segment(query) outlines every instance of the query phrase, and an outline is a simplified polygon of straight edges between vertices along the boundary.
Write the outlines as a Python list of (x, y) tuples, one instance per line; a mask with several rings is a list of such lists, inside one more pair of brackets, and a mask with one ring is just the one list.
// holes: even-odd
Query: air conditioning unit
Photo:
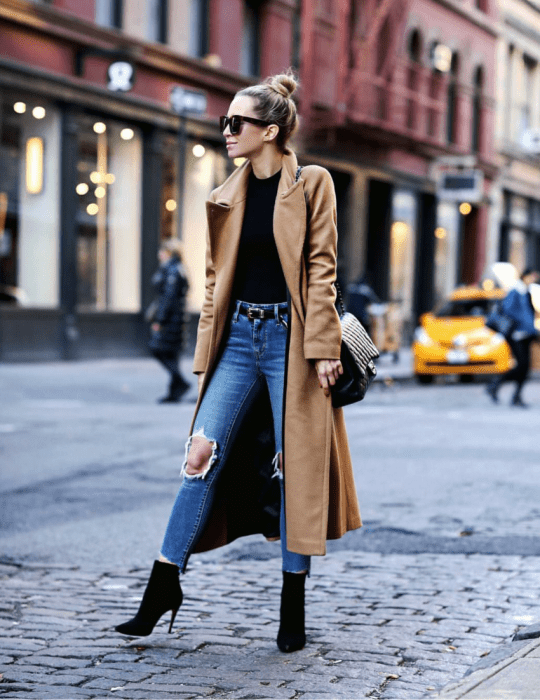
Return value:
[(540, 155), (540, 129), (526, 129), (523, 133), (521, 144), (523, 148), (527, 153), (535, 155)]

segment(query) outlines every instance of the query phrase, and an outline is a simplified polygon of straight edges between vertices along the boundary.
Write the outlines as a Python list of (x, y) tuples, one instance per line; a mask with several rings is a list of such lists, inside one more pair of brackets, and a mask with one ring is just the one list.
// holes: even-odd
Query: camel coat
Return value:
[[(289, 551), (309, 555), (325, 555), (326, 540), (340, 538), (346, 531), (361, 527), (361, 522), (345, 425), (342, 409), (335, 409), (320, 387), (313, 360), (340, 358), (341, 328), (335, 305), (336, 250), (337, 244), (335, 191), (330, 174), (320, 166), (306, 166), (296, 182), (297, 158), (289, 149), (285, 154), (274, 212), (274, 236), (289, 294), (289, 330), (284, 403), (283, 460), (285, 484), (287, 547)], [(208, 233), (206, 261), (206, 293), (199, 323), (193, 371), (205, 376), (195, 412), (195, 416), (220, 354), (230, 317), (231, 297), (251, 164), (247, 161), (213, 192), (207, 204)], [(267, 537), (278, 534), (279, 504), (268, 504), (279, 491), (277, 479), (269, 479), (269, 473), (254, 481), (254, 473), (268, 468), (273, 456), (268, 434), (253, 443), (253, 425), (237, 437), (237, 452), (231, 451), (221, 477), (210, 521), (197, 546), (199, 552), (222, 545), (244, 534), (263, 532)], [(270, 424), (269, 399), (259, 408), (258, 423)], [(266, 466), (261, 465), (266, 444)]]

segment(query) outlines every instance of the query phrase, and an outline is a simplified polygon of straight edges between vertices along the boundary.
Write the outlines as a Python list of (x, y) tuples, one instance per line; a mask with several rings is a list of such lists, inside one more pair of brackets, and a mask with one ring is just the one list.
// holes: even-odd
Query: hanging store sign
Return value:
[(190, 90), (179, 86), (174, 86), (170, 93), (170, 105), (174, 112), (181, 115), (191, 114), (201, 116), (205, 114), (207, 109), (207, 97), (205, 93), (201, 91)]
[(452, 170), (449, 169), (440, 173), (437, 185), (437, 196), (442, 200), (457, 202), (480, 202), (483, 197), (483, 172), (480, 170), (462, 170), (458, 169)]
[(127, 61), (116, 61), (110, 65), (107, 72), (108, 80), (107, 86), (109, 90), (119, 92), (128, 92), (133, 88), (135, 80), (135, 69), (134, 65)]

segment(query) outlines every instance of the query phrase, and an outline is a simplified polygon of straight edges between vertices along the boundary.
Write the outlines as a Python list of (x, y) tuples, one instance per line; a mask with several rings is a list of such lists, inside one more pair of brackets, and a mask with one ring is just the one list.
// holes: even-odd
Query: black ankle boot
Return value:
[(285, 653), (292, 652), (302, 649), (306, 644), (305, 625), (305, 586), (306, 574), (283, 572), (283, 584), (281, 596), (280, 621), (280, 626), (277, 638), (277, 644), (280, 650)]
[(152, 633), (154, 627), (162, 615), (168, 611), (172, 611), (169, 633), (171, 632), (176, 613), (181, 605), (183, 597), (180, 585), (178, 566), (155, 560), (153, 568), (138, 611), (134, 618), (115, 627), (116, 631), (123, 634), (135, 636), (146, 636)]

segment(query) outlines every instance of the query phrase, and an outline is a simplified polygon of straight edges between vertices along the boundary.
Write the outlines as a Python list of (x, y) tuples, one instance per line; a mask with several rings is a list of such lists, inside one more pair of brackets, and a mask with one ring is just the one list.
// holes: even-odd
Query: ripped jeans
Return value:
[[(282, 452), (282, 418), (287, 331), (283, 321), (287, 324), (287, 304), (249, 304), (237, 301), (230, 325), (229, 333), (222, 356), (207, 388), (196, 417), (193, 434), (206, 437), (213, 446), (208, 469), (202, 475), (192, 476), (186, 474), (186, 462), (192, 438), (188, 440), (183, 470), (183, 479), (169, 520), (160, 554), (184, 571), (191, 553), (207, 522), (211, 509), (218, 476), (243, 417), (249, 410), (253, 400), (266, 382), (269, 392), (273, 416), (276, 453), (274, 464), (281, 486), (281, 505), (280, 528), (283, 570), (289, 572), (310, 571), (310, 557), (288, 551), (286, 547), (286, 532), (283, 479), (279, 470), (279, 456)], [(279, 318), (251, 319), (240, 313), (240, 305), (279, 311)]]

